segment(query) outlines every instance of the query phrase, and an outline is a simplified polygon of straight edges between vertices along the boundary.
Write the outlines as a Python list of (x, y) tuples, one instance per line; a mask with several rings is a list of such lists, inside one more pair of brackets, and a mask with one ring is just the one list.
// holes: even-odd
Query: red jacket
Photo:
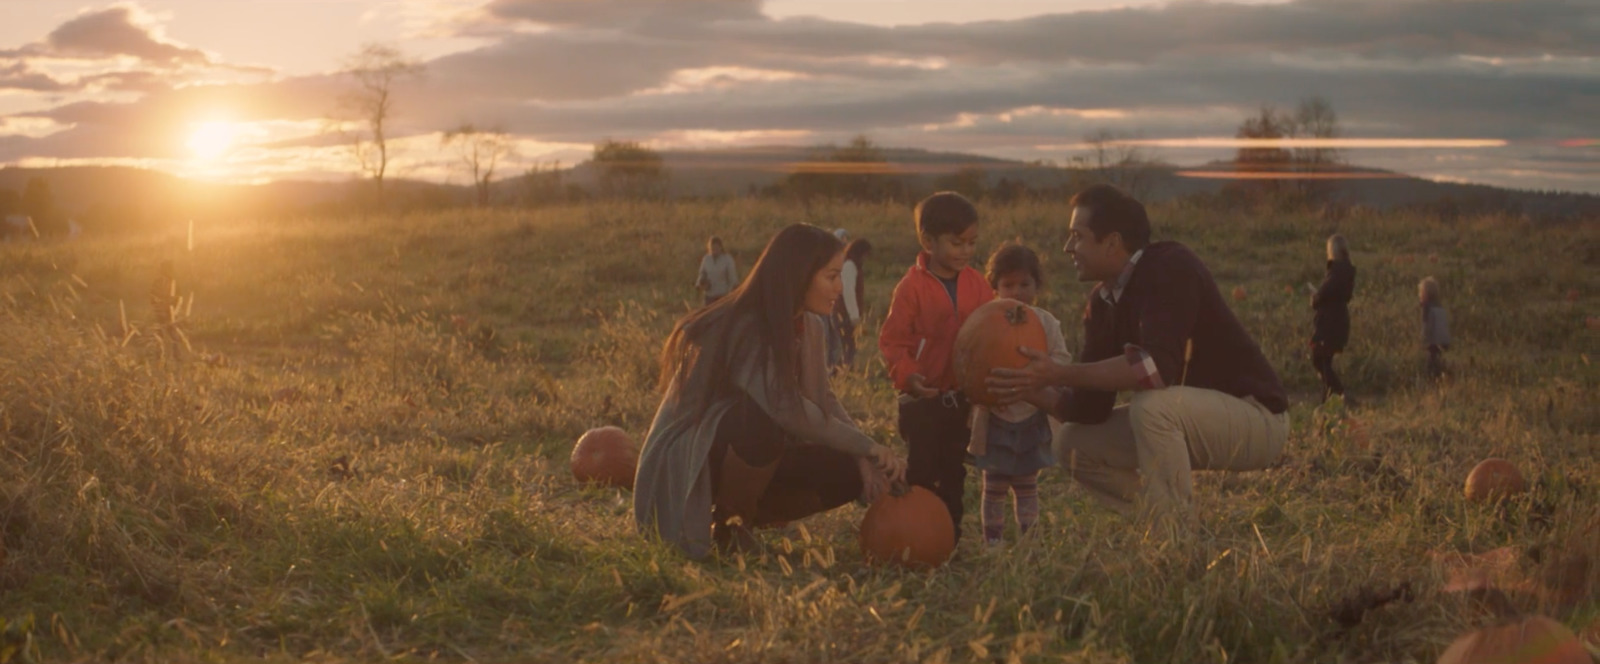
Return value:
[(926, 267), (932, 256), (924, 250), (895, 288), (888, 314), (879, 332), (879, 347), (895, 388), (903, 392), (910, 391), (906, 379), (913, 374), (922, 374), (926, 385), (943, 391), (955, 389), (956, 383), (952, 362), (955, 340), (960, 327), (976, 308), (996, 298), (993, 290), (978, 271), (969, 266), (963, 269), (957, 276), (957, 311), (953, 308), (946, 286)]

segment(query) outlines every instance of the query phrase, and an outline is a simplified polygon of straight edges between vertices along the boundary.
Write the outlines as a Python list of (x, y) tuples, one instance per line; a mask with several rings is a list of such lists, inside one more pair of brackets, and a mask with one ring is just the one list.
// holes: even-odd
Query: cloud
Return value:
[[(1263, 102), (1286, 107), (1313, 93), (1332, 100), (1348, 136), (1408, 138), (1505, 138), (1514, 145), (1454, 165), (1434, 162), (1432, 153), (1355, 152), (1352, 156), (1452, 177), (1474, 173), (1524, 184), (1544, 171), (1563, 182), (1600, 168), (1585, 152), (1532, 152), (1525, 142), (1588, 136), (1600, 111), (1600, 5), (1578, 0), (1297, 0), (1272, 6), (1183, 1), (1160, 6), (1054, 14), (1014, 20), (884, 27), (812, 18), (769, 18), (757, 0), (493, 0), (478, 11), (468, 31), (491, 43), (428, 61), (426, 77), (397, 90), (393, 131), (418, 137), (464, 121), (503, 125), (525, 140), (577, 145), (608, 136), (674, 144), (836, 140), (863, 131), (886, 143), (1026, 157), (1066, 156), (1037, 146), (1070, 144), (1101, 127), (1151, 138), (1229, 135), (1243, 116)], [(329, 74), (246, 85), (162, 86), (172, 66), (206, 54), (165, 40), (135, 8), (120, 6), (81, 16), (52, 33), (44, 48), (68, 26), (91, 17), (140, 29), (150, 41), (188, 54), (88, 40), (154, 64), (139, 72), (107, 72), (74, 78), (20, 64), (0, 68), (0, 89), (55, 90), (75, 86), (143, 93), (135, 102), (68, 104), (31, 114), (64, 130), (0, 142), (0, 162), (45, 155), (172, 157), (194, 119), (213, 112), (237, 121), (312, 121), (330, 114), (347, 81)], [(308, 133), (278, 136), (258, 149), (323, 149), (330, 139)], [(1162, 156), (1182, 164), (1212, 158), (1211, 153), (1164, 149)]]
[(493, 0), (484, 7), (484, 13), (490, 20), (509, 19), (559, 27), (606, 27), (639, 26), (658, 22), (699, 23), (726, 20), (764, 20), (760, 0)]
[(0, 50), (0, 89), (54, 95), (66, 93), (150, 93), (209, 78), (246, 78), (273, 74), (272, 69), (218, 62), (206, 52), (166, 39), (154, 18), (136, 4), (117, 4), (103, 9), (84, 12), (56, 27), (40, 40), (12, 49)]
[(47, 74), (33, 70), (25, 61), (16, 61), (8, 65), (0, 68), (0, 90), (16, 90), (34, 92), (59, 92), (75, 89), (75, 86), (64, 83)]
[(163, 66), (196, 65), (210, 64), (211, 58), (203, 51), (166, 40), (152, 18), (137, 5), (125, 4), (85, 13), (64, 23), (47, 35), (43, 42), (24, 48), (34, 55), (95, 59), (131, 56), (146, 63)]
[(1242, 4), (1196, 1), (1155, 6), (1054, 14), (1013, 20), (883, 27), (801, 17), (775, 20), (762, 16), (756, 3), (737, 0), (498, 0), (488, 5), (484, 20), (513, 24), (525, 22), (582, 30), (625, 30), (631, 36), (650, 41), (683, 41), (714, 51), (833, 58), (873, 55), (913, 58), (940, 58), (977, 65), (1011, 62), (1087, 62), (1144, 63), (1177, 56), (1273, 53), (1343, 53), (1375, 58), (1427, 58), (1467, 54), (1490, 57), (1523, 55), (1600, 56), (1600, 24), (1593, 3), (1565, 0), (1305, 0), (1279, 4)]

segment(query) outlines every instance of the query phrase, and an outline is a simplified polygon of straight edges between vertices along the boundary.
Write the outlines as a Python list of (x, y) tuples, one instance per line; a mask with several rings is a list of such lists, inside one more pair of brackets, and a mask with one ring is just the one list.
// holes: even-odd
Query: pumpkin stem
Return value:
[(889, 490), (889, 494), (894, 497), (901, 497), (909, 493), (911, 487), (907, 483), (902, 480), (896, 480), (890, 484)]
[(1015, 307), (1007, 308), (1004, 312), (1004, 317), (1008, 323), (1014, 326), (1024, 325), (1028, 319), (1025, 305), (1019, 305)]

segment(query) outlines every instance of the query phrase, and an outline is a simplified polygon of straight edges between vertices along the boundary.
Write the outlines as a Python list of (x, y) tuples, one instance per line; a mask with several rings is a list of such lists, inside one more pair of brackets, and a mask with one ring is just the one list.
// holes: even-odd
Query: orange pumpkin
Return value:
[(865, 558), (871, 564), (893, 564), (912, 569), (928, 569), (939, 566), (948, 559), (955, 547), (955, 531), (947, 507), (934, 493), (922, 487), (897, 485), (888, 494), (881, 497), (869, 508), (860, 525), (859, 540)]
[(989, 406), (998, 405), (998, 396), (991, 393), (985, 381), (993, 368), (1023, 368), (1030, 361), (1017, 350), (1021, 346), (1045, 352), (1048, 348), (1048, 341), (1042, 321), (1029, 305), (1010, 299), (996, 299), (977, 308), (958, 331), (954, 354), (954, 368), (960, 388), (974, 404)]
[(1580, 298), (1580, 294), (1577, 288), (1567, 290), (1565, 297), (1567, 302), (1577, 302)]
[(1244, 301), (1247, 297), (1247, 290), (1242, 286), (1236, 286), (1232, 292), (1232, 298), (1236, 301)]
[(1563, 624), (1544, 616), (1533, 616), (1514, 622), (1469, 632), (1456, 639), (1438, 659), (1438, 664), (1592, 664), (1593, 660), (1575, 634)]
[(1490, 458), (1480, 463), (1470, 472), (1465, 485), (1464, 494), (1468, 500), (1477, 502), (1487, 500), (1498, 500), (1524, 492), (1527, 488), (1526, 481), (1516, 467), (1504, 459)]
[(572, 452), (570, 466), (575, 478), (581, 482), (593, 482), (632, 490), (637, 464), (637, 452), (631, 439), (622, 429), (612, 426), (608, 426), (589, 430), (579, 438)]

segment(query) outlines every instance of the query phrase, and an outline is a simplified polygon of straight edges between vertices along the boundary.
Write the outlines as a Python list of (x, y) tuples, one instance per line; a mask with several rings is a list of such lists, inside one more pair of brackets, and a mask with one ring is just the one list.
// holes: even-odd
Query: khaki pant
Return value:
[(1107, 421), (1098, 425), (1066, 424), (1054, 437), (1053, 448), (1060, 465), (1093, 494), (1125, 514), (1134, 511), (1140, 497), (1141, 479), (1145, 504), (1154, 512), (1189, 511), (1192, 491), (1191, 470), (1259, 470), (1279, 460), (1288, 436), (1287, 414), (1274, 414), (1251, 397), (1238, 398), (1215, 390), (1178, 386), (1137, 392), (1130, 404), (1115, 408)]

